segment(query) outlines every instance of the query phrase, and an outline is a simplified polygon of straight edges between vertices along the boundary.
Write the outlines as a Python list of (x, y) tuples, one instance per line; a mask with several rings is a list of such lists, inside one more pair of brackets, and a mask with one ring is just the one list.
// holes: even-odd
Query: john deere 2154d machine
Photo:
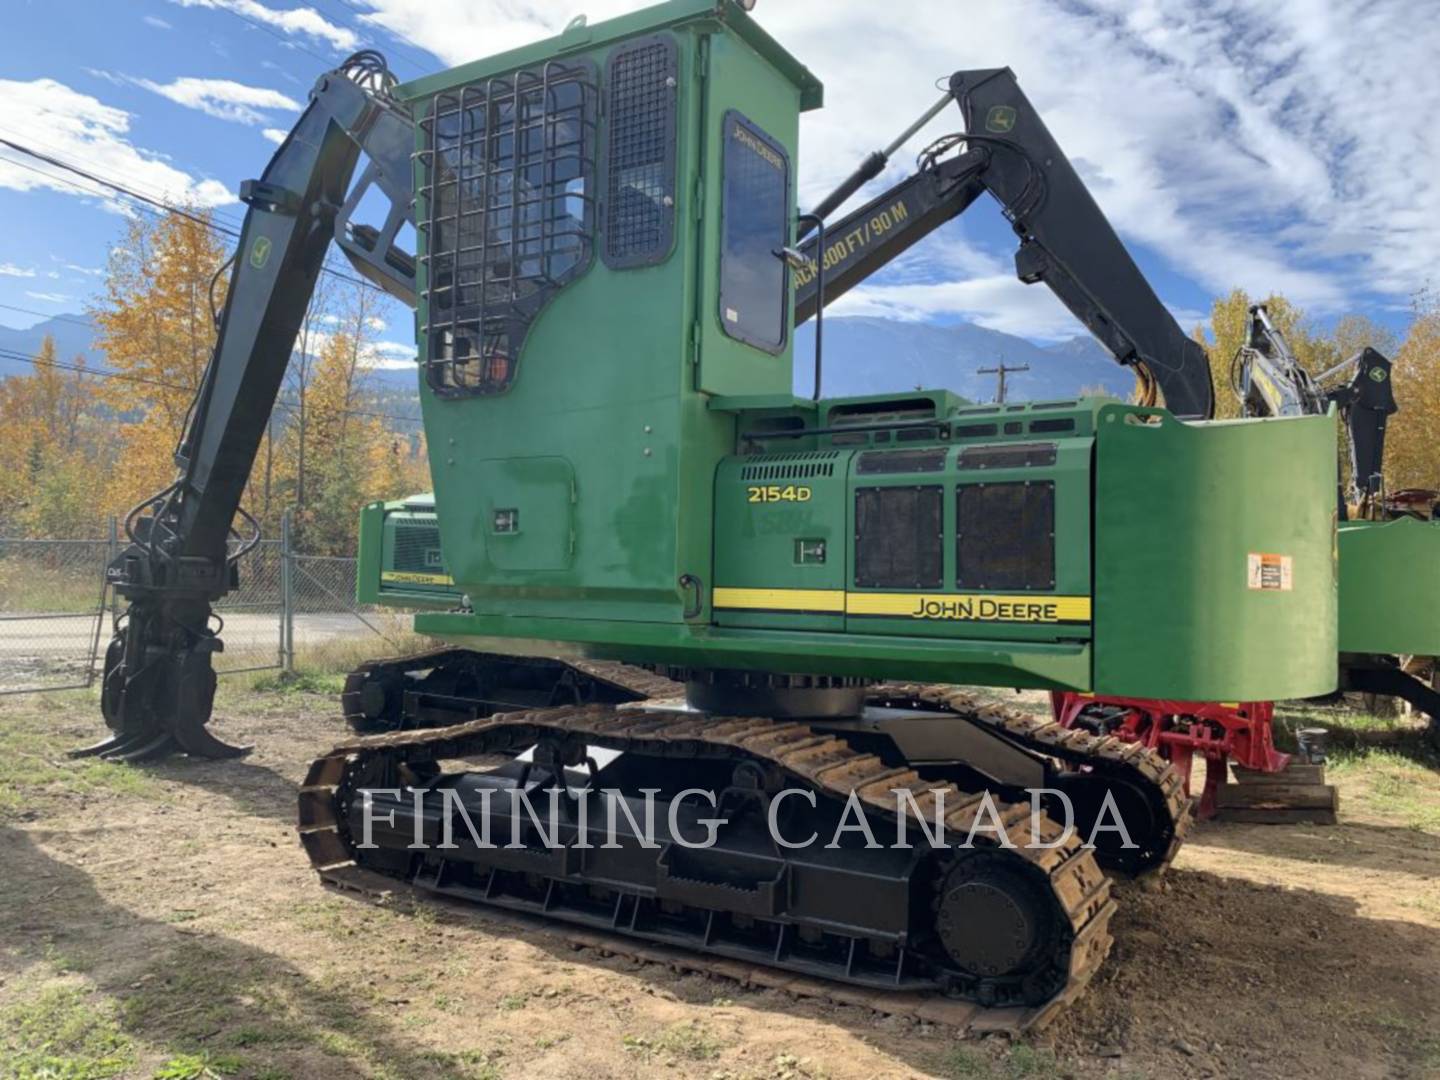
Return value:
[[(810, 215), (796, 216), (798, 115), (821, 105), (822, 86), (733, 0), (674, 0), (399, 87), (370, 55), (323, 77), (295, 130), (243, 196), (250, 203), (214, 356), (180, 456), (178, 482), (136, 513), (112, 580), (131, 606), (107, 657), (104, 702), (112, 757), (225, 752), (206, 730), (218, 641), (208, 607), (234, 580), (227, 533), (326, 245), (332, 237), (372, 280), (417, 304), (418, 381), (435, 487), (433, 501), (368, 508), (362, 522), (362, 564), (383, 600), (426, 608), (414, 623), (443, 649), (363, 666), (346, 688), (346, 713), (371, 731), (316, 761), (300, 794), (300, 832), (314, 865), (329, 881), (404, 881), (427, 890), (883, 990), (936, 989), (1026, 1023), (1077, 994), (1107, 952), (1112, 904), (1103, 870), (1154, 873), (1173, 856), (1186, 821), (1178, 778), (1154, 754), (984, 702), (958, 684), (1129, 692), (1196, 700), (1309, 696), (1335, 687), (1334, 420), (1325, 416), (1212, 424), (1208, 365), (1155, 296), (1007, 69), (955, 72), (937, 104)], [(1016, 229), (1020, 278), (1047, 284), (1167, 408), (1095, 399), (975, 407), (940, 389), (844, 400), (792, 395), (792, 327), (988, 192)], [(964, 132), (934, 142), (912, 177), (846, 217), (833, 215), (923, 123), (954, 109)], [(381, 228), (354, 223), (360, 189), (377, 183), (392, 205)], [(520, 808), (563, 788), (557, 837)], [(622, 793), (617, 838), (606, 844), (607, 815), (589, 804), (600, 788)], [(714, 792), (724, 821), (707, 846), (696, 790)], [(863, 808), (887, 842), (869, 847), (851, 817)], [(413, 256), (395, 247), (407, 219), (419, 238)], [(360, 149), (371, 159), (358, 189), (346, 192)], [(1064, 837), (1062, 795), (1072, 803), (1079, 835)], [(995, 827), (957, 845), (994, 808)], [(1110, 808), (1127, 828), (1095, 833)], [(887, 841), (908, 823), (908, 847)]]

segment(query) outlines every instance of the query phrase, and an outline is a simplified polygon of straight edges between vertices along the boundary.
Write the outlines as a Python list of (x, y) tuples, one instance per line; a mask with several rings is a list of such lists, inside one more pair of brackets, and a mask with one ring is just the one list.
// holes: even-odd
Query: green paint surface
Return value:
[(1409, 517), (1387, 522), (1344, 522), (1339, 529), (1340, 595), (1339, 647), (1344, 652), (1432, 656), (1440, 655), (1440, 522), (1426, 522)]

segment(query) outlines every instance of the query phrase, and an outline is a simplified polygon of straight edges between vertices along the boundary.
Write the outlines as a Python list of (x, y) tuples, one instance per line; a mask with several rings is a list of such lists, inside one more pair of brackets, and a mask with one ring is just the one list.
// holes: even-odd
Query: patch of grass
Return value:
[(994, 1076), (993, 1064), (990, 1058), (981, 1051), (961, 1045), (953, 1047), (945, 1054), (938, 1070), (942, 1075), (960, 1080), (969, 1080), (969, 1078), (983, 1078), (987, 1080)]
[(1440, 832), (1440, 778), (1435, 771), (1394, 750), (1369, 749), (1333, 754), (1326, 769), (1330, 779), (1347, 781), (1347, 793), (1365, 808), (1378, 816), (1397, 821), (1409, 828), (1429, 832)]
[(1003, 1064), (1003, 1074), (1010, 1080), (1030, 1080), (1030, 1078), (1043, 1078), (1058, 1077), (1060, 1073), (1059, 1065), (1053, 1053), (1046, 1049), (1037, 1048), (1025, 1043), (1019, 1043), (1010, 1048)]
[(497, 1007), (503, 1011), (514, 1011), (522, 1009), (526, 1006), (527, 999), (525, 995), (515, 994), (503, 996), (498, 1002)]
[(993, 1057), (980, 1048), (961, 1045), (951, 1048), (945, 1055), (938, 1070), (944, 1076), (961, 1080), (1045, 1080), (1062, 1075), (1059, 1065), (1052, 1051), (1017, 1042), (1000, 1057)]
[(251, 682), (250, 689), (257, 692), (291, 695), (296, 694), (313, 694), (327, 696), (337, 696), (343, 688), (345, 677), (344, 673), (299, 670), (290, 672), (280, 671), (257, 674)]
[(571, 1037), (569, 1033), (562, 1032), (551, 1035), (543, 1035), (536, 1038), (535, 1043), (535, 1047), (540, 1050), (547, 1050), (564, 1043)]
[(675, 1024), (650, 1037), (625, 1034), (621, 1042), (625, 1049), (639, 1057), (647, 1059), (657, 1054), (695, 1061), (711, 1060), (719, 1056), (722, 1045), (701, 1023), (692, 1022)]
[(68, 985), (50, 985), (0, 1012), (0, 1042), (7, 1075), (19, 1080), (94, 1080), (123, 1075), (135, 1065), (135, 1051), (130, 1041), (121, 1031), (110, 1008), (92, 1000), (91, 991)]
[(424, 1055), (427, 1061), (432, 1062), (442, 1071), (441, 1075), (456, 1077), (459, 1080), (499, 1080), (500, 1073), (496, 1060), (500, 1055), (499, 1051), (472, 1049), (458, 1052), (436, 1051)]
[(202, 1054), (183, 1054), (170, 1058), (152, 1074), (152, 1080), (218, 1080), (222, 1077), (235, 1074), (245, 1068), (245, 1062), (237, 1056)]
[(247, 1026), (228, 1033), (224, 1039), (229, 1045), (239, 1048), (266, 1046), (278, 1046), (293, 1045), (296, 1040), (294, 1032), (282, 1027), (267, 1026), (263, 1027)]
[[(143, 769), (93, 758), (69, 759), (66, 752), (76, 748), (71, 737), (56, 730), (53, 720), (54, 712), (48, 708), (32, 711), (24, 710), (8, 715), (4, 732), (0, 739), (0, 813), (32, 808), (33, 800), (50, 789), (77, 794), (104, 792), (151, 801), (167, 801), (169, 797), (164, 786)], [(104, 731), (97, 709), (87, 696), (84, 700), (94, 708), (97, 741)]]

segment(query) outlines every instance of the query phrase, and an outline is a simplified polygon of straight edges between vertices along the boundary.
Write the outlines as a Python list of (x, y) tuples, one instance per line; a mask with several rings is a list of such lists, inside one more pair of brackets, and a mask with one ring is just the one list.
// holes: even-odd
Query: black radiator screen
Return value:
[(941, 486), (906, 487), (858, 488), (855, 496), (856, 566), (855, 581), (856, 587), (937, 588), (943, 585), (943, 490)]
[(971, 590), (1051, 590), (1055, 585), (1054, 485), (1052, 481), (962, 485), (957, 488), (957, 588)]

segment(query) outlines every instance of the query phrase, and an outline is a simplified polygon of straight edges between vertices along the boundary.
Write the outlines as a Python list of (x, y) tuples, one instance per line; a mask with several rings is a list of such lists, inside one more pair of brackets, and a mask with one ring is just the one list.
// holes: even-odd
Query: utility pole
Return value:
[(977, 369), (977, 374), (996, 374), (998, 378), (998, 389), (995, 403), (1002, 404), (1006, 402), (1007, 392), (1006, 374), (1014, 372), (1024, 372), (1030, 370), (1028, 364), (1007, 367), (1002, 358), (997, 367)]

